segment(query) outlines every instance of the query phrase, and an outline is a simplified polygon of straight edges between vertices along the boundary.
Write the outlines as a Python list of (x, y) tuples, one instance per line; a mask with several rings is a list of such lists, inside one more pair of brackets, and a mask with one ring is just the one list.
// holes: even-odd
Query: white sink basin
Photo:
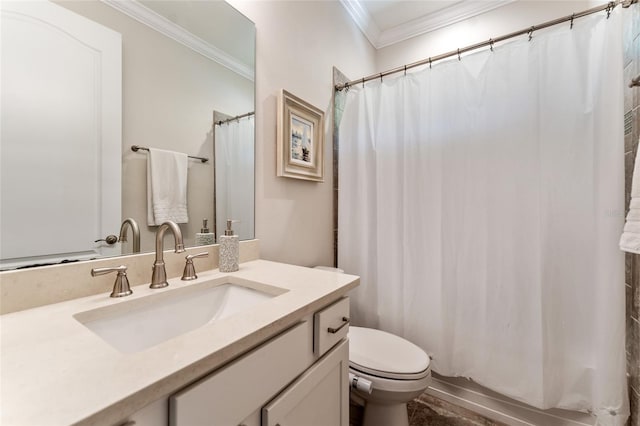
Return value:
[(257, 287), (261, 290), (219, 279), (136, 299), (77, 314), (73, 317), (120, 352), (127, 353), (137, 352), (154, 346), (172, 338), (196, 329), (204, 325), (247, 310), (286, 291), (280, 288), (252, 283), (251, 287)]

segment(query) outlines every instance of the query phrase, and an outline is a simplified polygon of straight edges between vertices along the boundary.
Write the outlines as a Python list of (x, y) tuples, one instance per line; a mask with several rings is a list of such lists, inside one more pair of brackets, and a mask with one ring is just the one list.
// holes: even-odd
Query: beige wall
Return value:
[[(346, 11), (338, 1), (248, 1), (232, 0), (231, 4), (257, 24), (256, 100), (256, 236), (260, 241), (262, 258), (306, 266), (329, 265), (333, 263), (332, 182), (332, 147), (331, 130), (332, 67), (335, 66), (351, 77), (374, 72), (374, 49), (347, 15)], [(276, 113), (277, 94), (283, 88), (325, 111), (325, 182), (316, 183), (276, 177)]]
[[(134, 153), (130, 148), (133, 144), (183, 152), (192, 155), (213, 158), (212, 120), (214, 109), (232, 115), (242, 114), (253, 110), (254, 83), (248, 80), (99, 1), (74, 1), (62, 0), (59, 4), (96, 22), (106, 26), (122, 34), (123, 44), (123, 118), (122, 218), (132, 217), (140, 224), (142, 252), (154, 251), (155, 247), (155, 228), (146, 226), (146, 154), (141, 151)], [(186, 246), (192, 246), (196, 232), (200, 232), (203, 218), (209, 218), (209, 226), (213, 225), (213, 160), (205, 164), (190, 159), (188, 193), (189, 223), (181, 225)], [(170, 247), (173, 237), (168, 235), (165, 246)], [(125, 253), (131, 253), (129, 244), (124, 246)]]

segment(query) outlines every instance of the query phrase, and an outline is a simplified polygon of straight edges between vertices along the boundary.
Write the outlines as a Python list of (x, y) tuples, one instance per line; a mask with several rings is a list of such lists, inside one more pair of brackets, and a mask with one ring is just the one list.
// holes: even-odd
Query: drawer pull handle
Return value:
[(341, 330), (344, 327), (349, 324), (350, 320), (348, 317), (342, 317), (343, 324), (336, 328), (330, 327), (327, 330), (329, 333), (334, 334)]

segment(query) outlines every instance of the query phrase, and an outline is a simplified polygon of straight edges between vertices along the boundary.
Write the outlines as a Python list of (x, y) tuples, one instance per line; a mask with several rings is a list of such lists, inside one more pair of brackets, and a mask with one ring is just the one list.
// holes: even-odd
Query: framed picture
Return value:
[(324, 113), (319, 109), (286, 91), (282, 89), (278, 99), (277, 134), (277, 176), (320, 182), (324, 182)]

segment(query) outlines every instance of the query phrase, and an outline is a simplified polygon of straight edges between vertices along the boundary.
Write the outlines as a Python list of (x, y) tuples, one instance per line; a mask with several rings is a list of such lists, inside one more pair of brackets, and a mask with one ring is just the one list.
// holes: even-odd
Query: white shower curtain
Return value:
[(234, 232), (241, 240), (254, 238), (254, 119), (254, 115), (215, 126), (215, 158), (216, 212), (217, 238), (225, 232), (227, 219), (238, 220), (233, 225)]
[(628, 413), (625, 372), (624, 259), (617, 246), (623, 223), (623, 154), (622, 47), (619, 10), (608, 19), (604, 13), (576, 20), (572, 30), (568, 23), (500, 46), (414, 72), (354, 86), (348, 89), (339, 132), (339, 267), (361, 276), (361, 285), (353, 294), (352, 313), (355, 323), (384, 329), (409, 338), (433, 356), (433, 369), (442, 375), (467, 377), (494, 390), (540, 408), (558, 407), (595, 413), (599, 425), (623, 425)]

